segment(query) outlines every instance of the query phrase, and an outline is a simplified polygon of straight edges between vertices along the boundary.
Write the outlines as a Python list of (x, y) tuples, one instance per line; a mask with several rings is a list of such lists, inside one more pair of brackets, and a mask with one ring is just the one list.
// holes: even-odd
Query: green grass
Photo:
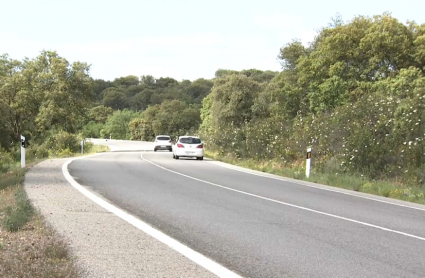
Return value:
[(23, 182), (26, 171), (26, 169), (18, 168), (14, 169), (0, 175), (0, 190), (6, 189), (10, 186), (18, 185), (22, 183)]
[(40, 161), (28, 161), (27, 168), (18, 168), (18, 165), (14, 165), (5, 173), (0, 173), (0, 261), (1, 277), (84, 277), (84, 271), (77, 266), (75, 262), (75, 258), (69, 253), (69, 247), (33, 207), (30, 202), (23, 186), (25, 174), (30, 167)]
[(359, 175), (343, 173), (335, 173), (335, 174), (315, 172), (313, 168), (309, 178), (306, 178), (304, 164), (303, 162), (291, 165), (286, 165), (277, 160), (267, 160), (239, 159), (229, 155), (225, 156), (209, 151), (205, 151), (205, 155), (210, 158), (246, 168), (290, 178), (307, 181), (360, 192), (417, 203), (421, 204), (425, 204), (425, 188), (423, 187), (400, 183), (392, 180), (372, 180)]
[(108, 146), (102, 145), (92, 145), (92, 146), (83, 152), (86, 154), (90, 154), (94, 153), (107, 152), (110, 150)]
[(14, 192), (15, 198), (15, 204), (12, 206), (7, 206), (4, 210), (4, 216), (1, 222), (4, 228), (10, 232), (14, 232), (18, 231), (28, 223), (32, 218), (34, 214), (34, 209), (27, 197), (25, 190), (22, 186), (18, 186)]

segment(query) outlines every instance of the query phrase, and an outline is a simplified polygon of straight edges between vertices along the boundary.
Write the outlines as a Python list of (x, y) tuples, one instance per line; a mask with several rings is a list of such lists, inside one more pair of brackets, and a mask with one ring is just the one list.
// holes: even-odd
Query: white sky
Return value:
[(79, 61), (91, 64), (91, 74), (93, 78), (109, 80), (128, 75), (152, 75), (156, 78), (163, 77), (172, 77), (179, 81), (185, 79), (194, 80), (200, 78), (212, 79), (217, 69), (230, 69), (234, 70), (253, 69), (280, 71), (281, 67), (277, 59), (280, 47), (296, 38), (300, 39), (306, 44), (312, 40), (319, 29), (329, 24), (338, 12), (346, 22), (357, 15), (372, 16), (389, 12), (401, 22), (413, 20), (420, 24), (425, 23), (425, 0), (385, 0), (329, 1), (305, 0), (301, 1), (269, 0), (254, 1), (218, 0), (203, 1), (199, 0), (137, 0), (0, 0), (0, 54), (9, 54), (10, 58), (21, 60), (25, 57), (34, 58), (43, 50), (53, 50), (70, 62)]

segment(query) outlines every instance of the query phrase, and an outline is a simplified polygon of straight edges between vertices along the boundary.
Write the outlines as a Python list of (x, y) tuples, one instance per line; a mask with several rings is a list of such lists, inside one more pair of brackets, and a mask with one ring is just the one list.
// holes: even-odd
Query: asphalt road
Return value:
[[(69, 171), (76, 181), (94, 191), (115, 205), (129, 212), (175, 239), (244, 277), (425, 277), (425, 206), (416, 206), (401, 202), (388, 203), (365, 198), (317, 188), (305, 184), (276, 177), (238, 171), (216, 161), (184, 159), (174, 160), (169, 152), (115, 152), (73, 161), (69, 166)], [(141, 149), (150, 150), (148, 142)]]

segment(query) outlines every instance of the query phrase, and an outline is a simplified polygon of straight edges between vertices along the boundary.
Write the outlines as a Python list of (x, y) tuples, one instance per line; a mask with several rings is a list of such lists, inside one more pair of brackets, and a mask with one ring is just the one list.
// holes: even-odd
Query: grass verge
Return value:
[(346, 189), (361, 192), (412, 202), (421, 204), (425, 204), (425, 188), (423, 187), (399, 183), (395, 181), (387, 180), (371, 180), (358, 175), (320, 173), (312, 171), (309, 179), (305, 177), (305, 173), (304, 162), (298, 164), (294, 164), (290, 167), (277, 160), (260, 161), (251, 159), (242, 159), (236, 158), (230, 155), (223, 155), (205, 150), (205, 155), (213, 159), (246, 168), (260, 171), (290, 178), (308, 181)]
[[(23, 185), (25, 174), (29, 168), (42, 160), (29, 160), (27, 162), (28, 168), (19, 168), (17, 164), (5, 173), (0, 173), (0, 277), (7, 277), (21, 278), (26, 277), (69, 277), (76, 278), (84, 276), (84, 272), (76, 266), (75, 259), (70, 252), (68, 244), (54, 230), (43, 218), (32, 205), (27, 196)], [(95, 145), (87, 143), (84, 150), (84, 155), (109, 151), (109, 147), (101, 145)], [(73, 153), (67, 149), (57, 153), (51, 154), (50, 158), (82, 156), (80, 153)]]
[(28, 199), (25, 191), (23, 187), (24, 176), (27, 169), (16, 168), (0, 175), (0, 269), (1, 277), (32, 277), (36, 278), (40, 277), (81, 277), (84, 273), (75, 265), (75, 260), (69, 251), (67, 243), (44, 221), (42, 217), (33, 207)]

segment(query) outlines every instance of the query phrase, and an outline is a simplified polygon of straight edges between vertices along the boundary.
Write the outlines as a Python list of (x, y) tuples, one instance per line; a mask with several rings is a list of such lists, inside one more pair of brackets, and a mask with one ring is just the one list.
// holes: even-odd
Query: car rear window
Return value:
[(157, 137), (157, 140), (171, 140), (170, 137), (164, 136), (161, 136)]
[(181, 143), (190, 144), (200, 144), (201, 142), (202, 141), (198, 138), (195, 138), (190, 137), (186, 138), (181, 138), (180, 141)]

